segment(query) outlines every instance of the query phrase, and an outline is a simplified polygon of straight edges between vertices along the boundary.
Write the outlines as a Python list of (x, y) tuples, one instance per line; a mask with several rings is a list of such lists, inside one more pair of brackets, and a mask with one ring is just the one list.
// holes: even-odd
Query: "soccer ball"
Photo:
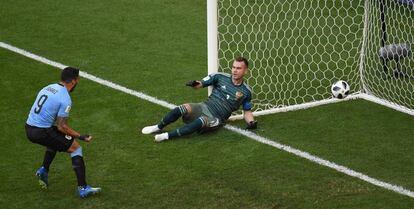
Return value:
[(342, 99), (346, 97), (349, 93), (350, 91), (350, 87), (348, 83), (342, 80), (340, 80), (338, 81), (332, 85), (331, 90), (332, 94), (335, 98)]

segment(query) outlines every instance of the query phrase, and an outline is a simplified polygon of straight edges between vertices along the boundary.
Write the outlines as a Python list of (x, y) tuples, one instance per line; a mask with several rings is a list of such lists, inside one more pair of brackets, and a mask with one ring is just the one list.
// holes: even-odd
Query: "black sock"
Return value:
[(169, 124), (175, 121), (181, 117), (183, 115), (187, 113), (187, 110), (184, 105), (180, 105), (169, 112), (161, 121), (158, 125), (159, 128), (162, 129)]
[(187, 124), (184, 126), (173, 131), (168, 132), (169, 138), (169, 139), (173, 138), (190, 134), (195, 132), (201, 129), (202, 128), (204, 123), (205, 123), (203, 119), (201, 117), (192, 122)]
[(45, 152), (44, 158), (42, 166), (47, 170), (48, 173), (49, 171), (50, 164), (52, 163), (52, 162), (56, 154), (56, 151), (52, 149), (48, 148), (47, 149)]
[(86, 186), (85, 168), (85, 163), (84, 165), (83, 157), (78, 155), (73, 157), (72, 158), (72, 165), (76, 175), (78, 183), (78, 186)]

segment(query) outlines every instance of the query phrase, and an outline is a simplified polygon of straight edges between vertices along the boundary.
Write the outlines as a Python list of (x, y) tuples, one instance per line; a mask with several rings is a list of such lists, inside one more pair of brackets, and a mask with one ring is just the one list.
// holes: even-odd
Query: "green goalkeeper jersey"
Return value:
[(206, 77), (201, 81), (203, 87), (213, 86), (212, 92), (208, 99), (205, 103), (212, 114), (216, 117), (223, 121), (227, 120), (231, 115), (232, 112), (238, 110), (242, 106), (243, 110), (251, 110), (252, 106), (251, 101), (251, 91), (249, 87), (243, 82), (242, 84), (238, 85), (233, 84), (232, 80), (231, 75), (224, 73), (215, 73), (217, 74), (212, 74)]

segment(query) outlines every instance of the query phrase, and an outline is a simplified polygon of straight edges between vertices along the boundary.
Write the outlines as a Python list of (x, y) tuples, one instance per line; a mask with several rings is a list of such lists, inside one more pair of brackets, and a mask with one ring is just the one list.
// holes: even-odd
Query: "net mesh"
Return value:
[[(412, 55), (402, 58), (397, 63), (395, 59), (386, 61), (388, 72), (383, 72), (384, 61), (379, 55), (382, 33), (380, 5), (379, 0), (363, 1), (319, 0), (218, 0), (218, 19), (219, 71), (229, 73), (233, 59), (238, 56), (246, 57), (249, 61), (250, 72), (247, 81), (254, 93), (253, 103), (255, 111), (265, 110), (331, 98), (330, 87), (336, 80), (345, 80), (350, 84), (352, 93), (358, 92), (365, 87), (367, 92), (394, 103), (414, 109), (414, 89), (412, 76), (414, 67)], [(387, 44), (413, 43), (414, 7), (395, 0), (384, 0), (386, 6)], [(393, 69), (398, 67), (401, 75), (397, 77), (393, 75)], [(366, 35), (364, 39), (364, 19), (368, 20)], [(361, 51), (365, 53), (361, 60)]]
[[(367, 92), (375, 96), (386, 100), (392, 103), (414, 109), (414, 57), (411, 51), (414, 43), (414, 1), (411, 1), (413, 4), (404, 4), (403, 1), (391, 0), (393, 1), (370, 1), (367, 8), (368, 12), (368, 32), (366, 38), (366, 50), (364, 64), (364, 70), (362, 71), (363, 83)], [(389, 56), (381, 56), (380, 52), (382, 47), (388, 51)], [(381, 11), (383, 11), (383, 21), (381, 21)]]

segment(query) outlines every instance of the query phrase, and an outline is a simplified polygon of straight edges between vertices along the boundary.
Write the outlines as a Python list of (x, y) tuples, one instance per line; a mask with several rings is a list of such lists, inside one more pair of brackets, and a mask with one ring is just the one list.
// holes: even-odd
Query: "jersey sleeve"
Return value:
[(70, 99), (71, 98), (67, 99), (69, 98), (65, 99), (63, 99), (60, 104), (60, 106), (58, 112), (58, 117), (69, 117), (69, 113), (71, 109), (71, 103), (72, 103)]
[(251, 94), (248, 94), (244, 100), (243, 99), (242, 106), (243, 110), (247, 111), (251, 110), (253, 106), (251, 102)]
[(217, 83), (218, 79), (218, 75), (216, 74), (211, 74), (207, 76), (201, 80), (202, 86), (205, 87), (213, 85), (213, 86)]

